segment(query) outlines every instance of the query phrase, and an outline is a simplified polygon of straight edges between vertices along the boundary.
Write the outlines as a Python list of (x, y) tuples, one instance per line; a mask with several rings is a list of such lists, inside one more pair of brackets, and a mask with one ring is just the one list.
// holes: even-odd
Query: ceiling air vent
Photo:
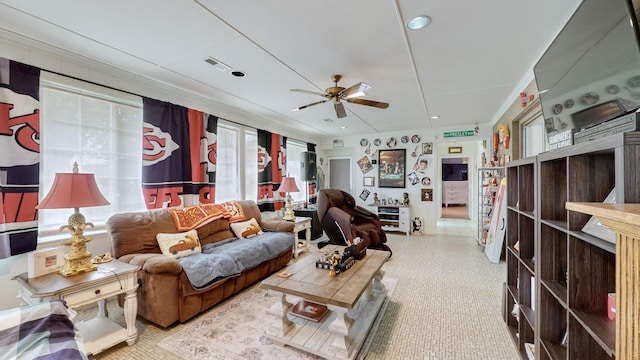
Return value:
[(211, 57), (209, 57), (209, 58), (204, 61), (214, 66), (217, 70), (224, 72), (228, 71), (232, 68), (222, 62)]

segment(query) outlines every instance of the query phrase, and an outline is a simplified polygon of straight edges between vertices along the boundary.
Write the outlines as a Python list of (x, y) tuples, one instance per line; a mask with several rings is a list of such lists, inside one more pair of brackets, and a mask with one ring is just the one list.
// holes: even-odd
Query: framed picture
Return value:
[(64, 249), (61, 247), (52, 247), (43, 249), (36, 250), (29, 253), (27, 258), (28, 264), (28, 277), (33, 278), (48, 274), (57, 271), (62, 267), (64, 260)]
[(375, 177), (363, 177), (363, 186), (368, 187), (374, 187), (375, 185)]
[(364, 201), (366, 201), (370, 194), (370, 191), (366, 189), (364, 189), (361, 193), (359, 197)]
[(425, 189), (421, 189), (421, 200), (430, 202), (433, 201), (433, 189), (431, 188), (427, 188)]
[(379, 187), (384, 188), (405, 188), (406, 149), (398, 149), (396, 150), (379, 150), (378, 167)]
[(373, 169), (373, 166), (370, 161), (368, 157), (369, 156), (364, 155), (361, 159), (358, 160), (358, 164), (363, 174), (364, 174), (368, 172)]
[[(612, 243), (616, 243), (616, 236), (614, 232), (606, 226), (601, 223), (595, 216), (591, 216), (591, 217), (582, 229), (582, 231), (586, 233), (603, 239)], [(615, 187), (608, 195), (602, 203), (609, 204), (615, 204), (616, 202)]]
[(457, 146), (455, 147), (449, 147), (448, 149), (448, 153), (451, 154), (458, 154), (462, 153), (462, 148), (461, 146)]
[(426, 143), (422, 143), (422, 154), (432, 154), (432, 146), (433, 146), (432, 142), (428, 142)]

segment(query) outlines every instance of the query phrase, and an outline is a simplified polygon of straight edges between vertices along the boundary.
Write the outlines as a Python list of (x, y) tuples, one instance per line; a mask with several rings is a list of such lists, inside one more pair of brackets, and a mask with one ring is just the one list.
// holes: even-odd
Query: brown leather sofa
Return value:
[(387, 240), (386, 233), (382, 230), (380, 221), (378, 215), (360, 206), (356, 205), (356, 201), (349, 193), (336, 189), (323, 189), (319, 191), (317, 198), (317, 205), (318, 217), (321, 225), (327, 236), (332, 244), (341, 245), (346, 245), (346, 241), (352, 241), (355, 237), (359, 237), (365, 241), (365, 246), (369, 248), (388, 251), (392, 250), (385, 244)]
[[(116, 214), (108, 219), (107, 225), (112, 245), (112, 252), (114, 257), (127, 263), (140, 266), (138, 273), (139, 287), (137, 291), (138, 305), (138, 315), (161, 326), (166, 327), (178, 321), (184, 322), (254, 283), (284, 267), (292, 257), (292, 250), (285, 251), (253, 268), (244, 271), (238, 276), (227, 278), (200, 290), (194, 289), (182, 268), (179, 261), (162, 254), (156, 238), (156, 233), (178, 233), (174, 221), (170, 213), (164, 209), (147, 211)], [(197, 228), (197, 232), (202, 246), (234, 237), (228, 219), (219, 219)], [(249, 200), (239, 201), (247, 219), (255, 218), (262, 228), (275, 231), (293, 232), (293, 223), (281, 220), (263, 221), (258, 207), (255, 202)]]

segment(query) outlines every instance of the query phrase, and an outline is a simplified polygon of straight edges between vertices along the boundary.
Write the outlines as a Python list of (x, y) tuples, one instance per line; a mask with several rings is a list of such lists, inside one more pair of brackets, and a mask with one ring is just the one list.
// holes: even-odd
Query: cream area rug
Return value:
[[(265, 289), (256, 286), (244, 292), (235, 296), (233, 300), (221, 306), (215, 312), (203, 315), (193, 320), (183, 329), (178, 332), (167, 337), (158, 344), (162, 348), (176, 355), (188, 360), (211, 359), (231, 359), (238, 360), (277, 359), (281, 360), (292, 359), (321, 359), (320, 357), (288, 347), (275, 344), (265, 337), (265, 331), (275, 318), (266, 312), (275, 301), (275, 297), (267, 293)], [(397, 280), (386, 277), (382, 279), (388, 290), (387, 295), (369, 334), (357, 358), (362, 360), (366, 354), (395, 288)], [(298, 299), (287, 296), (288, 301), (295, 303)], [(296, 321), (290, 314), (292, 321)]]

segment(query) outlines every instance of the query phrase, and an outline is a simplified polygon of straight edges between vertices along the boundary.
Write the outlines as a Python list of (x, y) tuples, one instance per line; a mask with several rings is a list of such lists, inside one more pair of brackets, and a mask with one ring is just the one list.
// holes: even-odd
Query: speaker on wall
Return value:
[(302, 162), (301, 165), (302, 181), (315, 181), (317, 176), (316, 152), (302, 152), (301, 155)]

